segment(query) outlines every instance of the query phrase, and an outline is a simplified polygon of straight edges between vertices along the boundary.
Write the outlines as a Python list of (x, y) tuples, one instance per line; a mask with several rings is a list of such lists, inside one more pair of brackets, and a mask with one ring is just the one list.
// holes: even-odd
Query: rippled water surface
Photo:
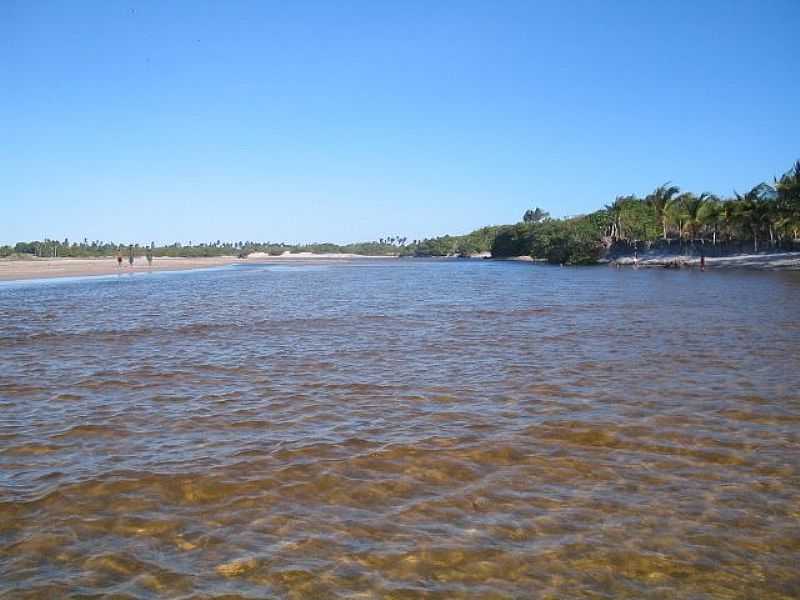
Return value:
[(800, 585), (800, 274), (559, 268), (483, 261), (366, 261), (317, 265), (244, 265), (214, 271), (0, 285), (0, 597), (7, 598), (693, 598), (798, 598)]

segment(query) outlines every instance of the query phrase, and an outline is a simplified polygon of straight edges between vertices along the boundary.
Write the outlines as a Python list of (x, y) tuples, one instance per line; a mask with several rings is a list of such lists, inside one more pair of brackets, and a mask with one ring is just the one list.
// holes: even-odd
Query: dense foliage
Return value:
[(421, 240), (416, 240), (402, 248), (401, 256), (467, 256), (489, 252), (499, 227), (495, 226), (487, 226), (474, 231), (466, 235), (454, 236), (449, 235)]
[(492, 256), (500, 257), (523, 256), (527, 255), (537, 259), (543, 259), (556, 264), (590, 264), (596, 262), (603, 249), (601, 239), (606, 223), (605, 215), (601, 213), (594, 213), (590, 215), (558, 220), (554, 219), (546, 219), (536, 222), (530, 221), (500, 228), (491, 248)]
[(406, 251), (418, 256), (427, 255), (438, 256), (481, 252), (488, 249), (494, 257), (530, 256), (559, 264), (591, 264), (611, 248), (644, 249), (655, 247), (683, 250), (688, 246), (709, 246), (732, 251), (750, 249), (757, 252), (763, 249), (794, 248), (800, 239), (800, 161), (771, 185), (762, 182), (743, 195), (736, 193), (730, 198), (721, 198), (709, 193), (682, 192), (679, 187), (666, 182), (644, 198), (629, 195), (617, 197), (613, 203), (591, 214), (563, 219), (551, 219), (548, 213), (539, 208), (526, 211), (521, 222), (516, 224), (482, 229), (465, 236), (446, 236), (414, 243)]
[(800, 160), (792, 168), (772, 185), (761, 183), (744, 194), (735, 193), (731, 198), (720, 198), (707, 192), (698, 195), (691, 192), (682, 193), (678, 187), (665, 184), (643, 199), (632, 196), (619, 197), (604, 209), (608, 220), (606, 235), (612, 242), (647, 242), (649, 246), (672, 242), (698, 244), (725, 244), (743, 249), (748, 243), (756, 253), (763, 248), (765, 240), (770, 248), (793, 248), (800, 234)]

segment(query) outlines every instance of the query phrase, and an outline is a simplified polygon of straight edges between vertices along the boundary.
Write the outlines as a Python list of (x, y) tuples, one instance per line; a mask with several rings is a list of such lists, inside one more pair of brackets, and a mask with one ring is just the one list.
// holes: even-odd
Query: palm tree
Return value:
[(772, 233), (771, 220), (772, 202), (764, 198), (764, 184), (760, 184), (753, 188), (743, 196), (735, 192), (736, 198), (733, 217), (746, 229), (749, 230), (753, 237), (754, 247), (754, 252), (758, 252), (759, 236), (766, 224), (769, 228), (771, 237)]
[(699, 224), (697, 217), (699, 209), (702, 205), (703, 199), (690, 192), (687, 192), (680, 195), (675, 199), (680, 208), (680, 217), (682, 221), (681, 230), (685, 226), (689, 233), (691, 239), (695, 239)]
[(725, 227), (728, 241), (737, 238), (739, 224), (738, 211), (738, 204), (736, 198), (728, 198), (722, 202), (723, 223)]
[(669, 201), (666, 205), (663, 212), (663, 220), (665, 229), (670, 223), (678, 226), (679, 239), (683, 240), (683, 228), (687, 217), (682, 197), (678, 196)]
[(797, 161), (789, 171), (782, 176), (780, 180), (775, 181), (775, 186), (777, 193), (776, 209), (779, 214), (779, 225), (787, 231), (791, 230), (792, 239), (797, 239), (800, 232), (800, 161)]
[(615, 241), (622, 238), (622, 226), (621, 217), (623, 197), (618, 196), (615, 200), (613, 204), (604, 207), (610, 221), (607, 230), (610, 237)]
[(702, 221), (700, 218), (700, 212), (705, 203), (706, 203), (715, 197), (711, 193), (705, 192), (698, 197), (691, 193), (687, 193), (683, 194), (679, 197), (682, 205), (686, 220), (686, 225), (689, 231), (692, 240), (696, 239), (698, 231), (702, 225)]
[(657, 188), (644, 199), (655, 208), (657, 219), (661, 222), (663, 230), (663, 239), (667, 240), (667, 231), (666, 210), (668, 205), (672, 200), (680, 191), (679, 187), (670, 185), (670, 182), (667, 182)]
[(700, 224), (709, 227), (713, 227), (713, 231), (712, 244), (716, 245), (719, 232), (719, 227), (723, 219), (724, 209), (722, 202), (712, 194), (704, 193), (699, 197), (704, 200), (697, 213), (697, 219)]

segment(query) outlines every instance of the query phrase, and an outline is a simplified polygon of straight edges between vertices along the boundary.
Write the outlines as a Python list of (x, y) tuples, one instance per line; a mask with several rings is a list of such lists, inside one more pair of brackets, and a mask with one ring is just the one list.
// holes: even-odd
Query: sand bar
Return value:
[(220, 267), (240, 263), (276, 264), (280, 263), (308, 261), (312, 262), (337, 260), (346, 261), (357, 259), (396, 258), (392, 256), (366, 256), (350, 254), (323, 254), (301, 253), (272, 256), (262, 253), (256, 253), (244, 260), (233, 256), (205, 257), (155, 257), (149, 266), (144, 256), (136, 257), (132, 267), (125, 256), (121, 267), (117, 265), (116, 257), (80, 258), (44, 258), (0, 259), (0, 281), (9, 281), (69, 277), (103, 276), (128, 273), (140, 273), (152, 271), (176, 271)]
[(139, 272), (181, 270), (226, 266), (241, 261), (234, 257), (207, 257), (187, 258), (155, 257), (150, 267), (144, 257), (137, 257), (131, 267), (126, 256), (121, 267), (117, 265), (116, 257), (87, 258), (40, 258), (0, 260), (0, 281), (8, 281), (47, 278), (97, 276)]
[[(734, 268), (741, 269), (778, 270), (800, 270), (800, 252), (782, 252), (778, 253), (745, 254), (717, 257), (705, 257), (705, 268), (724, 269)], [(681, 267), (700, 267), (700, 257), (696, 256), (683, 255), (651, 254), (646, 253), (639, 256), (638, 267), (664, 267), (665, 265), (678, 263)], [(634, 256), (629, 255), (615, 259), (612, 263), (628, 266), (635, 265)]]
[[(97, 276), (154, 271), (175, 271), (221, 267), (241, 263), (276, 264), (290, 262), (348, 261), (366, 259), (396, 259), (396, 256), (368, 256), (349, 254), (324, 254), (298, 253), (275, 256), (259, 253), (243, 259), (232, 256), (208, 257), (155, 257), (151, 267), (144, 257), (137, 257), (131, 267), (126, 257), (121, 268), (114, 257), (84, 258), (44, 258), (0, 259), (0, 281), (8, 281), (65, 277), (78, 277)], [(718, 257), (706, 257), (706, 268), (738, 268), (768, 270), (800, 270), (800, 252), (780, 253)], [(700, 260), (697, 256), (652, 255), (641, 255), (638, 264), (642, 267), (662, 267), (677, 260), (683, 267), (700, 267)], [(625, 256), (617, 259), (611, 263), (629, 266), (634, 264), (633, 256)], [(522, 260), (531, 261), (530, 257), (515, 257), (505, 260)]]

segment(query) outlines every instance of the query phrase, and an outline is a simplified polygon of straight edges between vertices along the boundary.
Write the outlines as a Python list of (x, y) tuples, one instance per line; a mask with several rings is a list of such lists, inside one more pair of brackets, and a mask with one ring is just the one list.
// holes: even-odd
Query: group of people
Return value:
[[(153, 258), (152, 248), (147, 248), (145, 254), (146, 259), (148, 264), (148, 267), (152, 266)], [(129, 250), (128, 257), (129, 265), (132, 267), (134, 263), (134, 246), (129, 244)], [(117, 254), (117, 260), (118, 268), (122, 268), (123, 258), (122, 254), (121, 247)]]

